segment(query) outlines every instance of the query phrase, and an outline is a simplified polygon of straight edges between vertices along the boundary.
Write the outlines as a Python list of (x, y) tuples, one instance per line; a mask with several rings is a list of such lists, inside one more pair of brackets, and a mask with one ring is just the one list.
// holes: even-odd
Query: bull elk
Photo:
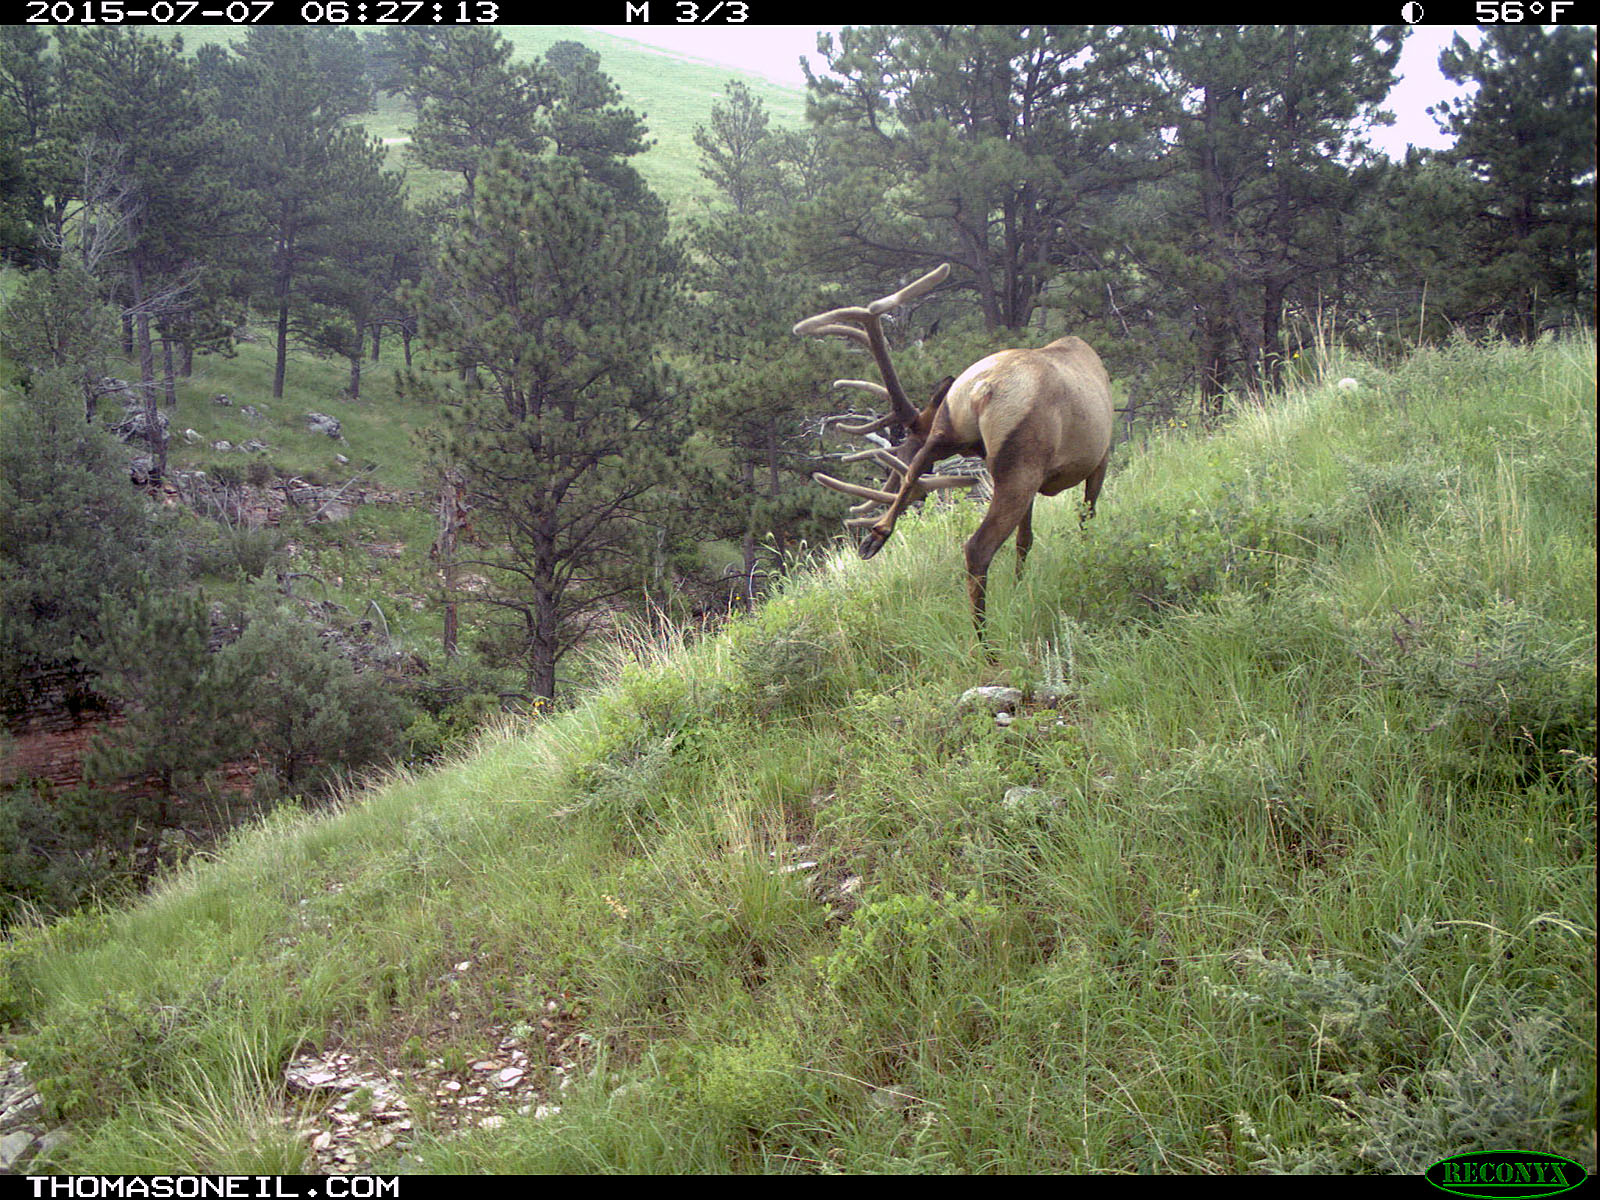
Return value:
[(869, 528), (859, 554), (871, 559), (892, 535), (896, 521), (909, 505), (937, 489), (975, 485), (973, 476), (924, 474), (931, 466), (952, 455), (982, 455), (992, 480), (993, 494), (986, 516), (964, 546), (969, 597), (980, 641), (983, 635), (988, 567), (999, 548), (1015, 530), (1019, 577), (1032, 543), (1033, 499), (1084, 484), (1084, 504), (1079, 525), (1093, 516), (1108, 464), (1114, 414), (1108, 376), (1096, 352), (1079, 337), (1063, 337), (1040, 349), (1009, 349), (987, 356), (938, 386), (927, 406), (920, 411), (908, 400), (895, 371), (881, 325), (881, 315), (929, 292), (947, 277), (949, 263), (865, 307), (839, 308), (798, 322), (793, 331), (800, 336), (842, 336), (870, 349), (883, 383), (839, 379), (834, 386), (867, 390), (890, 403), (889, 413), (858, 425), (829, 422), (851, 435), (868, 436), (899, 428), (904, 433), (899, 442), (845, 456), (844, 461), (872, 460), (889, 473), (883, 487), (875, 490), (816, 472), (815, 482), (862, 500), (846, 525)]

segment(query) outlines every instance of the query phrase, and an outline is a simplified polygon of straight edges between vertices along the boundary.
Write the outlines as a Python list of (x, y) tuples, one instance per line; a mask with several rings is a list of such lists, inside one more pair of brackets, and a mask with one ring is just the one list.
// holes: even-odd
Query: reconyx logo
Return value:
[(1460, 1196), (1491, 1198), (1529, 1198), (1555, 1195), (1578, 1186), (1587, 1176), (1580, 1164), (1558, 1156), (1536, 1152), (1503, 1151), (1460, 1154), (1437, 1162), (1424, 1173), (1427, 1180), (1440, 1189)]

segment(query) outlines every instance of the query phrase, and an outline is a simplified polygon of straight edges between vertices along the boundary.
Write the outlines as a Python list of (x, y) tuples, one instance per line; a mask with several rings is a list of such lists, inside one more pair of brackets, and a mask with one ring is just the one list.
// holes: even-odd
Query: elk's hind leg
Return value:
[(1033, 543), (1032, 517), (1033, 513), (1033, 503), (1031, 500), (1016, 531), (1016, 576), (1020, 581), (1027, 556)]
[(1080, 529), (1084, 528), (1088, 520), (1095, 516), (1097, 499), (1101, 491), (1107, 474), (1110, 453), (1109, 448), (1097, 467), (1084, 481), (1083, 505), (1080, 510)]
[[(1042, 476), (1041, 472), (1014, 468), (1004, 475), (991, 471), (995, 481), (995, 490), (987, 513), (975, 532), (964, 545), (968, 587), (975, 625), (981, 639), (983, 635), (988, 568), (996, 552), (1012, 532), (1027, 527), (1027, 545), (1031, 546), (1031, 510)], [(1026, 549), (1019, 533), (1018, 554), (1025, 557)]]

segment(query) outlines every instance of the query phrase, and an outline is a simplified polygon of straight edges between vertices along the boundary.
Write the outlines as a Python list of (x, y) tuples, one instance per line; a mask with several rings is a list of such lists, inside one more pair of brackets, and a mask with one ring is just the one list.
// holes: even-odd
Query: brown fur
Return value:
[[(843, 334), (868, 345), (877, 361), (895, 413), (908, 435), (890, 452), (905, 471), (891, 467), (887, 490), (840, 488), (840, 481), (817, 475), (825, 485), (889, 503), (887, 510), (873, 522), (860, 548), (863, 559), (873, 557), (891, 535), (903, 510), (933, 488), (973, 481), (954, 477), (923, 478), (935, 463), (953, 455), (983, 455), (995, 488), (986, 516), (964, 546), (969, 596), (980, 639), (983, 633), (988, 568), (1000, 546), (1016, 531), (1019, 575), (1032, 543), (1032, 507), (1036, 495), (1052, 496), (1083, 483), (1085, 508), (1079, 524), (1093, 516), (1108, 465), (1114, 416), (1108, 376), (1096, 352), (1079, 337), (1064, 337), (1040, 349), (1010, 349), (986, 357), (942, 385), (925, 408), (918, 413), (901, 392), (877, 321), (879, 314), (943, 280), (947, 266), (864, 309), (841, 309), (799, 324), (796, 333)], [(882, 420), (850, 431), (867, 432), (888, 422)]]
[(940, 402), (937, 398), (920, 417), (911, 437), (896, 447), (896, 455), (910, 467), (892, 504), (870, 529), (861, 554), (870, 558), (888, 540), (902, 511), (919, 496), (915, 480), (937, 461), (952, 455), (983, 454), (995, 488), (987, 515), (964, 545), (969, 595), (977, 628), (983, 630), (988, 567), (1000, 546), (1017, 530), (1018, 574), (1032, 545), (1032, 508), (1035, 495), (1051, 496), (1082, 483), (1087, 516), (1093, 516), (1108, 464), (1113, 418), (1108, 378), (1096, 353), (1081, 338), (1063, 338), (1040, 350), (1008, 350), (979, 361), (958, 377)]

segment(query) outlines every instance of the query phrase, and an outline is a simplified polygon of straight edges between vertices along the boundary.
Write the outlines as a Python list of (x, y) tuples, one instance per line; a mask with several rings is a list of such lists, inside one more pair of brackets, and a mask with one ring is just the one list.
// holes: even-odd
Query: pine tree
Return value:
[(0, 348), (18, 370), (24, 389), (35, 374), (52, 371), (68, 371), (76, 376), (83, 401), (86, 420), (92, 420), (115, 346), (116, 314), (100, 298), (96, 282), (77, 259), (69, 257), (54, 270), (36, 269), (26, 275), (0, 315)]
[(1178, 26), (1168, 32), (1161, 54), (1177, 147), (1153, 208), (1124, 232), (1143, 270), (1156, 284), (1152, 302), (1193, 317), (1203, 413), (1213, 418), (1230, 388), (1274, 382), (1282, 360), (1282, 315), (1290, 302), (1313, 308), (1319, 293), (1333, 294), (1349, 253), (1338, 223), (1353, 203), (1355, 181), (1346, 160), (1361, 153), (1366, 126), (1384, 118), (1376, 109), (1392, 86), (1402, 35), (1398, 29), (1342, 26)]
[(664, 220), (622, 208), (612, 190), (585, 177), (576, 164), (564, 158), (531, 160), (508, 154), (479, 183), (476, 210), (451, 239), (419, 294), (423, 338), (453, 367), (479, 380), (480, 390), (458, 399), (448, 431), (454, 465), (463, 473), (483, 556), (459, 565), (487, 572), (493, 586), (471, 598), (509, 618), (498, 639), (506, 655), (523, 664), (531, 694), (553, 697), (557, 662), (582, 634), (581, 616), (639, 584), (632, 556), (642, 527), (665, 519), (662, 486), (668, 480), (687, 416), (654, 352), (671, 299), (675, 254), (667, 242)]
[(257, 792), (320, 796), (344, 774), (386, 761), (394, 749), (400, 708), (376, 670), (360, 670), (325, 641), (320, 630), (301, 615), (278, 604), (266, 604), (248, 616), (243, 634), (216, 655), (216, 677), (235, 681), (236, 690), (248, 688), (249, 705), (237, 711), (234, 719), (242, 724), (241, 736), (271, 770), (267, 780), (257, 779)]
[(823, 137), (836, 174), (805, 214), (809, 240), (827, 247), (826, 268), (843, 280), (864, 263), (875, 269), (871, 286), (921, 273), (946, 260), (957, 264), (956, 286), (972, 289), (989, 330), (1024, 328), (1053, 279), (1098, 267), (1105, 249), (1100, 216), (1114, 196), (1152, 157), (1137, 120), (1152, 98), (1145, 33), (1089, 26), (938, 25), (847, 27), (836, 45), (823, 39), (831, 77), (808, 73), (808, 112)]
[(644, 123), (635, 113), (621, 105), (622, 93), (600, 69), (600, 54), (575, 42), (563, 41), (552, 45), (544, 56), (542, 72), (550, 90), (547, 110), (541, 114), (541, 128), (549, 136), (554, 153), (579, 163), (587, 177), (611, 189), (622, 206), (648, 212), (660, 208), (660, 201), (648, 188), (636, 169), (623, 160), (648, 149)]
[(112, 835), (122, 845), (122, 859), (130, 864), (138, 852), (141, 873), (148, 876), (158, 864), (163, 831), (185, 824), (185, 802), (196, 797), (201, 781), (237, 747), (242, 729), (235, 716), (240, 680), (222, 678), (209, 648), (210, 623), (207, 606), (201, 596), (173, 597), (146, 586), (134, 600), (108, 595), (103, 598), (96, 644), (79, 643), (78, 655), (96, 674), (96, 690), (114, 701), (120, 722), (106, 727), (93, 742), (85, 763), (85, 776), (104, 799), (102, 838)]
[(246, 186), (252, 198), (263, 254), (259, 269), (266, 275), (275, 316), (277, 354), (273, 382), (273, 397), (283, 396), (290, 332), (312, 333), (314, 342), (352, 359), (352, 387), (357, 386), (366, 309), (377, 301), (375, 279), (391, 261), (394, 232), (403, 222), (399, 180), (383, 171), (384, 152), (377, 140), (343, 124), (344, 106), (337, 81), (328, 76), (317, 53), (319, 44), (315, 30), (253, 26), (238, 49), (239, 61), (231, 74), (242, 135), (249, 147)]
[(0, 255), (23, 262), (34, 261), (42, 252), (47, 260), (49, 235), (60, 235), (62, 215), (73, 183), (60, 140), (54, 136), (51, 118), (59, 103), (58, 85), (48, 57), (48, 36), (35, 26), (0, 26)]
[(763, 546), (777, 556), (779, 566), (802, 540), (833, 533), (834, 513), (817, 520), (818, 495), (809, 475), (819, 466), (812, 408), (828, 390), (830, 357), (813, 341), (792, 337), (794, 318), (817, 307), (815, 283), (790, 265), (794, 257), (785, 228), (800, 190), (793, 138), (772, 131), (764, 106), (745, 86), (734, 81), (693, 136), (701, 152), (701, 172), (715, 190), (718, 206), (692, 221), (689, 243), (695, 259), (688, 279), (696, 301), (687, 310), (688, 341), (703, 364), (695, 380), (694, 425), (698, 435), (718, 451), (702, 487), (705, 528), (714, 537), (736, 541), (741, 547), (745, 599), (753, 599)]
[(405, 86), (418, 112), (406, 153), (422, 165), (461, 176), (467, 205), (473, 204), (478, 178), (499, 146), (530, 154), (538, 154), (548, 143), (538, 128), (538, 113), (550, 103), (551, 83), (540, 67), (512, 64), (513, 46), (489, 28), (415, 32), (407, 38), (404, 71)]
[(360, 398), (361, 371), (368, 336), (381, 321), (399, 281), (395, 274), (421, 237), (405, 208), (399, 177), (382, 170), (383, 153), (375, 143), (350, 143), (330, 163), (327, 237), (317, 239), (322, 253), (307, 262), (289, 324), (309, 345), (345, 358), (350, 368), (347, 393), (352, 401)]
[(1471, 308), (1460, 316), (1504, 315), (1507, 331), (1526, 341), (1547, 324), (1594, 317), (1595, 283), (1596, 64), (1594, 34), (1578, 27), (1492, 26), (1475, 49), (1458, 35), (1440, 58), (1440, 68), (1452, 81), (1479, 85), (1474, 95), (1438, 106), (1442, 126), (1459, 137), (1444, 159), (1469, 167), (1478, 182), (1470, 231), (1474, 261), (1466, 287)]
[(108, 593), (126, 602), (139, 593), (149, 573), (170, 579), (169, 549), (137, 493), (129, 486), (124, 454), (101, 426), (85, 422), (80, 372), (74, 367), (35, 371), (26, 392), (11, 400), (0, 448), (0, 693), (14, 701), (38, 671), (73, 667), (77, 659), (74, 642), (97, 631), (101, 594)]
[[(85, 160), (116, 177), (111, 200), (124, 227), (126, 294), (119, 299), (133, 329), (152, 455), (152, 478), (165, 471), (167, 440), (157, 416), (158, 388), (152, 330), (157, 321), (181, 306), (181, 295), (192, 286), (202, 223), (195, 220), (220, 182), (214, 169), (223, 138), (198, 99), (192, 63), (182, 55), (182, 39), (158, 39), (132, 29), (103, 26), (84, 29), (57, 29), (65, 103), (56, 128)], [(169, 369), (165, 391), (172, 393)]]

